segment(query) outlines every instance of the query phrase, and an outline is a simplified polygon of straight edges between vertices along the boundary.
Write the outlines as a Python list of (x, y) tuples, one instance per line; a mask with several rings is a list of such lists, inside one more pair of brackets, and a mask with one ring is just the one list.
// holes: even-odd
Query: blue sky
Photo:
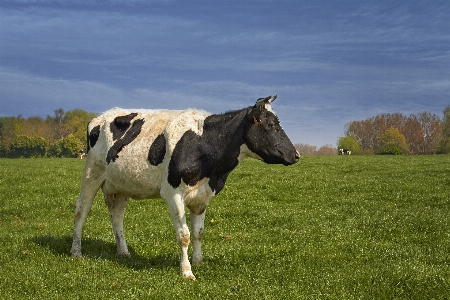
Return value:
[(250, 0), (246, 1), (160, 1), (128, 0), (95, 1), (75, 0), (58, 1), (40, 0), (0, 1), (0, 116), (46, 117), (59, 107), (68, 110), (77, 108), (100, 113), (112, 107), (166, 109), (198, 108), (217, 113), (253, 105), (257, 98), (277, 94), (279, 98), (272, 104), (292, 142), (314, 145), (335, 144), (339, 136), (343, 135), (345, 123), (355, 120), (362, 120), (377, 114), (398, 112), (406, 115), (426, 111), (442, 116), (442, 110), (450, 104), (450, 1), (319, 1)]

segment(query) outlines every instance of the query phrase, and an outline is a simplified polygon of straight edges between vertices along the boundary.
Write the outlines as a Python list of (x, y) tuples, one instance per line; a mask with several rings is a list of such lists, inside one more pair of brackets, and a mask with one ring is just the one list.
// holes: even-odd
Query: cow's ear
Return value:
[(262, 124), (261, 115), (261, 109), (257, 107), (257, 108), (252, 109), (252, 111), (248, 114), (248, 118), (250, 122), (252, 122), (257, 125), (261, 125)]
[(263, 98), (259, 98), (256, 102), (255, 106), (260, 106), (265, 107), (266, 105), (270, 105), (277, 97), (277, 95), (274, 96), (270, 95), (270, 96)]
[(263, 108), (271, 112), (276, 116), (276, 114), (274, 110), (272, 109), (271, 104), (277, 97), (277, 95), (273, 96), (269, 96), (264, 98), (259, 98), (256, 102), (255, 106), (253, 107), (257, 108), (255, 107)]

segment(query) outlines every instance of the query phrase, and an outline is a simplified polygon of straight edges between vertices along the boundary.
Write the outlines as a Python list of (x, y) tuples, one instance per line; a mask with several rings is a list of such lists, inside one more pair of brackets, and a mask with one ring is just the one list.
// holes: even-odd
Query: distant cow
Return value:
[(339, 153), (342, 155), (346, 154), (351, 155), (351, 150), (349, 149), (339, 149)]
[(81, 246), (82, 228), (97, 192), (101, 187), (110, 213), (118, 254), (129, 255), (124, 235), (123, 226), (124, 214), (129, 198), (139, 199), (163, 197), (169, 208), (181, 254), (180, 269), (183, 276), (195, 280), (188, 257), (188, 246), (190, 242), (190, 233), (186, 223), (185, 208), (189, 208), (193, 239), (193, 264), (202, 263), (201, 239), (203, 234), (206, 207), (211, 198), (221, 191), (230, 172), (245, 158), (250, 157), (258, 159), (270, 164), (290, 165), (297, 162), (300, 156), (280, 125), (278, 118), (270, 105), (276, 98), (276, 95), (258, 99), (255, 105), (239, 110), (216, 115), (210, 115), (203, 111), (193, 110), (175, 111), (167, 110), (127, 110), (115, 108), (93, 119), (88, 126), (88, 154), (81, 184), (81, 190), (75, 206), (74, 231), (71, 254), (76, 257), (82, 255)]
[(77, 158), (82, 159), (86, 156), (86, 151), (84, 150), (80, 150), (79, 154), (78, 154)]

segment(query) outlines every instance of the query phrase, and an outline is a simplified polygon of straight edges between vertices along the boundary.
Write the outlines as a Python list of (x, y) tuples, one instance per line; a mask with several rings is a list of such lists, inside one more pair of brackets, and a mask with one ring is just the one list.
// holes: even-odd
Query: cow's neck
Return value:
[(202, 146), (209, 150), (205, 151), (209, 154), (207, 164), (211, 166), (211, 171), (208, 175), (210, 178), (210, 184), (217, 192), (222, 189), (229, 174), (239, 163), (238, 159), (240, 152), (240, 148), (244, 143), (245, 119), (248, 109), (231, 112), (219, 115), (210, 115), (205, 121), (204, 129), (202, 137)]
[(244, 133), (247, 125), (245, 119), (250, 108), (238, 111), (234, 111), (219, 115), (210, 115), (204, 121), (204, 123), (202, 135), (198, 135), (190, 130), (186, 132), (177, 144), (174, 150), (169, 166), (169, 176), (168, 181), (174, 188), (178, 187), (182, 181), (190, 186), (194, 186), (203, 178), (209, 178), (209, 184), (212, 190), (217, 193), (222, 189), (229, 174), (237, 165), (241, 147), (244, 143)]

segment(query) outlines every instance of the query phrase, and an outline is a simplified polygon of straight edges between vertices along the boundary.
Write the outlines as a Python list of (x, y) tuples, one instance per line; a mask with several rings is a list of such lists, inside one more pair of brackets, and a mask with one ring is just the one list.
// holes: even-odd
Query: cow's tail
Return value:
[(89, 126), (90, 122), (89, 122), (86, 127), (86, 153), (88, 153), (90, 149), (89, 136)]

